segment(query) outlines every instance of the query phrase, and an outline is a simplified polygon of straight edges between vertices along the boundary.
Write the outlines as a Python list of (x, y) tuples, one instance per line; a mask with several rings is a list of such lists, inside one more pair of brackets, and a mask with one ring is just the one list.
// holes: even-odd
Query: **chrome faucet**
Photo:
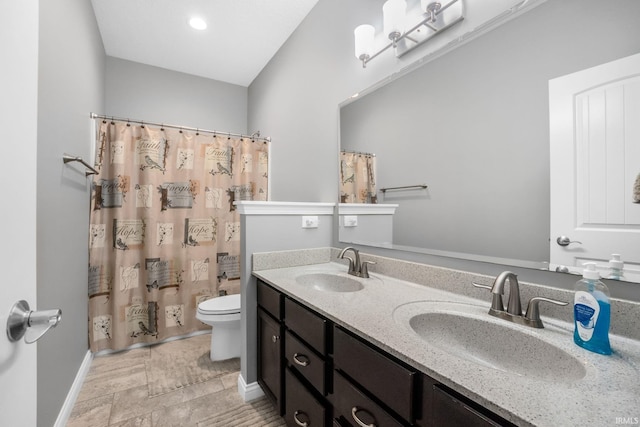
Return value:
[[(369, 264), (375, 264), (375, 262), (369, 261), (365, 261), (361, 262), (358, 250), (352, 247), (347, 247), (342, 250), (338, 256), (339, 259), (345, 259), (349, 260), (349, 265), (348, 274), (364, 278), (369, 278), (368, 267)], [(344, 255), (348, 250), (352, 250), (354, 254), (354, 258)]]
[[(475, 283), (471, 283), (476, 287), (490, 290), (492, 294), (492, 303), (488, 314), (502, 319), (523, 325), (538, 328), (543, 328), (544, 326), (540, 318), (539, 310), (538, 306), (540, 302), (547, 302), (558, 305), (564, 306), (569, 303), (541, 297), (533, 297), (528, 303), (526, 312), (523, 317), (522, 312), (519, 284), (517, 279), (517, 275), (509, 271), (504, 271), (497, 276), (492, 286)], [(507, 281), (509, 282), (509, 298), (506, 311), (503, 304), (502, 297), (504, 293), (504, 288)]]
[(501, 297), (504, 293), (504, 287), (507, 281), (509, 281), (509, 298), (506, 312), (515, 316), (521, 316), (522, 312), (520, 296), (519, 284), (517, 279), (517, 275), (509, 271), (504, 271), (497, 276), (491, 288), (491, 292), (493, 296), (492, 305), (492, 309), (504, 312), (504, 308)]

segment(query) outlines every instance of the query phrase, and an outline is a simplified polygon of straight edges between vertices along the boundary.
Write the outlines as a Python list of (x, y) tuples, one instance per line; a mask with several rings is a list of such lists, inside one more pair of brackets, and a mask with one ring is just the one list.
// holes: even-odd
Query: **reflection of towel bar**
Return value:
[(425, 184), (419, 184), (421, 185), (417, 185), (405, 186), (397, 187), (381, 188), (380, 191), (384, 193), (387, 191), (394, 190), (413, 189), (426, 189), (428, 186)]
[(65, 164), (69, 162), (73, 162), (75, 161), (79, 162), (88, 169), (85, 174), (87, 176), (94, 174), (98, 174), (99, 172), (84, 161), (81, 157), (73, 156), (67, 154), (63, 154), (63, 161)]

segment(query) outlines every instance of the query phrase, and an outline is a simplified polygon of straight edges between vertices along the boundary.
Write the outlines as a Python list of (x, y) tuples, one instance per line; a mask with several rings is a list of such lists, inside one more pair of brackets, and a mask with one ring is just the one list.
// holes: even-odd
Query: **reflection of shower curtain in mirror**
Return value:
[(375, 168), (376, 156), (371, 154), (340, 151), (340, 187), (341, 194), (340, 199), (341, 203), (377, 203), (377, 195), (375, 175)]
[(197, 330), (209, 328), (195, 318), (197, 303), (219, 295), (223, 291), (232, 294), (240, 292), (240, 220), (233, 204), (233, 200), (267, 200), (268, 160), (268, 143), (219, 135), (99, 120), (96, 124), (97, 132), (95, 168), (101, 172), (94, 177), (91, 204), (89, 255), (89, 336), (91, 350), (122, 349), (137, 343), (153, 343), (172, 336), (184, 335)]

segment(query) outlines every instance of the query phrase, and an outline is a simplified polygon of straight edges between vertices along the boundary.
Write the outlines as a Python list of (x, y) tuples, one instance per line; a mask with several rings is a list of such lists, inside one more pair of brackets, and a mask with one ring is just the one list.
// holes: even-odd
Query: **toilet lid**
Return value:
[(209, 299), (200, 303), (198, 306), (198, 310), (203, 313), (212, 314), (229, 314), (240, 313), (241, 303), (240, 298), (240, 294), (235, 294), (233, 295), (228, 295)]

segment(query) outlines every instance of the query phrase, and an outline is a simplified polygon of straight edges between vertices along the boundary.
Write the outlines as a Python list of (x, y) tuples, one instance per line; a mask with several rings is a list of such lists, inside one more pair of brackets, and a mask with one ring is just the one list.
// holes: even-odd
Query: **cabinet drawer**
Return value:
[[(364, 425), (373, 425), (377, 427), (399, 427), (403, 425), (395, 419), (383, 409), (362, 393), (340, 374), (334, 370), (334, 392), (331, 396), (332, 403), (334, 408), (334, 417), (339, 420), (343, 420), (353, 426)], [(340, 421), (340, 425), (345, 424)]]
[(324, 405), (317, 401), (313, 396), (301, 383), (288, 367), (286, 370), (286, 408), (285, 419), (288, 426), (292, 426), (325, 427), (326, 415)]
[(501, 425), (450, 394), (436, 385), (433, 389), (433, 425), (445, 425), (455, 427), (500, 427)]
[(266, 311), (280, 321), (283, 317), (282, 314), (283, 305), (282, 303), (283, 295), (279, 292), (260, 280), (257, 281), (257, 303)]
[(339, 327), (334, 328), (334, 364), (336, 369), (340, 370), (356, 382), (365, 390), (375, 396), (392, 410), (412, 424), (415, 418), (414, 407), (416, 372), (404, 367), (350, 335)]
[(285, 323), (287, 327), (314, 349), (322, 355), (326, 355), (327, 330), (327, 320), (323, 318), (289, 298), (285, 298)]
[(313, 385), (322, 395), (326, 395), (325, 366), (324, 360), (302, 342), (296, 338), (287, 330), (285, 341), (285, 356), (290, 366), (299, 373)]
[(443, 425), (455, 427), (514, 427), (516, 426), (480, 405), (454, 391), (449, 389), (428, 376), (422, 374), (422, 413), (420, 419), (416, 421), (416, 426), (423, 427), (435, 427)]

